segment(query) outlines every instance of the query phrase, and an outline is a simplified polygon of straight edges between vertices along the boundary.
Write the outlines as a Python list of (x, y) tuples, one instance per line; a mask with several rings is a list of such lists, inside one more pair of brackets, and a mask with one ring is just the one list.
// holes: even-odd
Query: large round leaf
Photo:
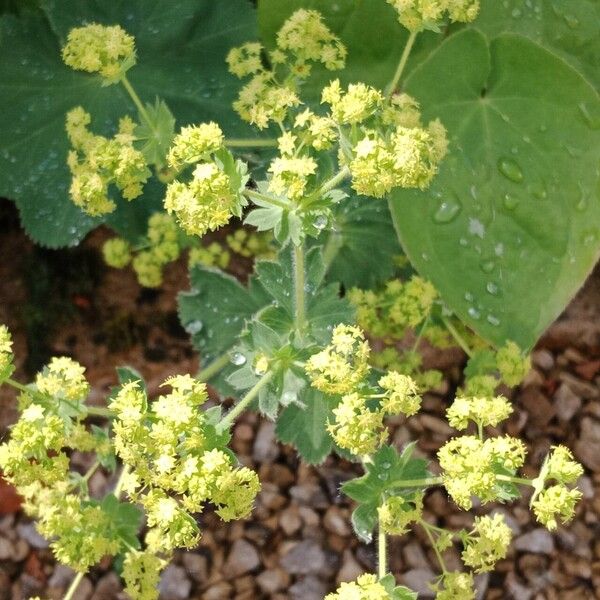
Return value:
[[(150, 3), (144, 0), (115, 0), (108, 2), (97, 0), (44, 0), (42, 13), (25, 14), (20, 18), (10, 15), (0, 16), (0, 129), (3, 139), (0, 149), (0, 194), (16, 201), (25, 227), (36, 241), (52, 247), (76, 243), (91, 228), (101, 221), (89, 218), (73, 205), (68, 197), (69, 174), (65, 162), (68, 145), (64, 128), (65, 112), (80, 104), (93, 115), (92, 127), (96, 132), (107, 134), (113, 132), (119, 117), (127, 113), (136, 116), (134, 105), (119, 85), (102, 88), (98, 77), (70, 70), (61, 63), (60, 48), (70, 28), (88, 22), (119, 24), (136, 36), (139, 64), (130, 71), (130, 79), (144, 100), (152, 103), (157, 95), (167, 101), (179, 124), (209, 120), (217, 120), (229, 135), (245, 135), (249, 132), (230, 109), (240, 83), (228, 73), (224, 60), (229, 47), (256, 38), (254, 11), (247, 0), (230, 0), (220, 3), (203, 0), (184, 0), (176, 3), (160, 0)], [(114, 224), (132, 223), (143, 229), (147, 213), (159, 206), (163, 190), (153, 185), (148, 193), (131, 203), (119, 202), (119, 208), (108, 220)]]
[(409, 75), (404, 88), (422, 103), (425, 119), (439, 117), (449, 130), (450, 151), (430, 189), (424, 192), (404, 190), (392, 195), (391, 210), (405, 251), (422, 274), (431, 279), (451, 307), (480, 334), (497, 344), (511, 338), (525, 348), (530, 347), (578, 289), (598, 258), (600, 238), (600, 202), (598, 185), (600, 157), (600, 128), (589, 116), (600, 109), (597, 93), (582, 76), (553, 54), (518, 34), (501, 34), (490, 42), (479, 31), (469, 28), (450, 37)]

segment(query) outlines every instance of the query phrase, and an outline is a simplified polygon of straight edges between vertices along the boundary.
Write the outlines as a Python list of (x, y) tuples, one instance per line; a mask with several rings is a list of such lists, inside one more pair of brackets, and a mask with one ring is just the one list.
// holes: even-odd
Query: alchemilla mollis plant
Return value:
[[(408, 36), (392, 77), (384, 88), (344, 78), (351, 55), (317, 10), (298, 9), (285, 20), (269, 46), (251, 40), (229, 50), (226, 60), (230, 73), (242, 80), (233, 108), (241, 120), (257, 129), (256, 138), (230, 138), (216, 120), (179, 126), (168, 104), (159, 98), (145, 104), (128, 77), (137, 64), (136, 39), (121, 26), (93, 23), (70, 29), (62, 47), (62, 59), (69, 68), (89, 74), (103, 87), (119, 86), (138, 110), (132, 115), (124, 110), (111, 136), (97, 132), (95, 115), (83, 106), (71, 106), (65, 116), (71, 203), (91, 217), (109, 216), (126, 203), (144, 203), (147, 188), (163, 184), (162, 208), (151, 212), (140, 235), (109, 238), (102, 249), (106, 264), (116, 268), (132, 266), (142, 286), (160, 287), (164, 267), (187, 251), (192, 289), (180, 296), (180, 316), (207, 365), (195, 376), (186, 373), (165, 380), (160, 397), (150, 400), (140, 375), (128, 368), (119, 369), (119, 384), (101, 408), (87, 403), (89, 388), (83, 367), (68, 357), (55, 357), (28, 385), (15, 381), (11, 337), (6, 327), (0, 327), (0, 383), (17, 388), (20, 417), (0, 451), (0, 468), (25, 500), (25, 509), (49, 540), (57, 560), (78, 572), (65, 598), (71, 600), (84, 574), (107, 555), (121, 557), (126, 592), (135, 600), (156, 599), (160, 573), (176, 549), (196, 547), (201, 536), (196, 516), (210, 506), (223, 521), (248, 518), (261, 485), (255, 472), (241, 465), (228, 446), (234, 422), (248, 408), (276, 421), (277, 438), (296, 447), (306, 461), (317, 463), (333, 450), (363, 466), (364, 475), (344, 483), (341, 490), (356, 503), (351, 524), (363, 542), (377, 537), (378, 571), (341, 585), (328, 600), (416, 598), (388, 572), (387, 538), (422, 527), (439, 561), (439, 575), (430, 584), (439, 600), (475, 598), (474, 575), (492, 570), (507, 554), (512, 532), (500, 513), (474, 517), (472, 528), (456, 531), (438, 527), (423, 516), (423, 499), (429, 489), (441, 486), (460, 509), (514, 500), (531, 487), (530, 507), (537, 521), (552, 531), (573, 518), (581, 493), (575, 485), (583, 470), (566, 446), (553, 446), (533, 480), (520, 474), (528, 450), (523, 442), (496, 429), (514, 410), (497, 388), (518, 385), (529, 369), (528, 357), (509, 336), (494, 348), (464, 325), (431, 283), (413, 272), (370, 288), (355, 279), (342, 297), (339, 284), (329, 277), (342, 243), (339, 228), (352, 201), (373, 207), (391, 195), (431, 190), (446, 161), (452, 161), (453, 144), (444, 123), (405, 90), (404, 80), (419, 33), (462, 27), (478, 18), (478, 0), (387, 0)], [(464, 384), (447, 410), (448, 424), (459, 433), (440, 447), (435, 467), (413, 455), (414, 443), (399, 450), (388, 442), (387, 418), (418, 414), (423, 392), (440, 384), (441, 372), (423, 369), (418, 349), (421, 339), (440, 347), (459, 344), (469, 357)], [(485, 223), (472, 217), (469, 231), (480, 240), (481, 271), (491, 274), (506, 248), (496, 244), (493, 257), (484, 256)], [(102, 498), (91, 497), (87, 482), (99, 467), (119, 473), (114, 490)], [(225, 273), (233, 254), (258, 259), (246, 288)], [(208, 381), (223, 395), (240, 398), (230, 410), (206, 406)], [(515, 158), (500, 158), (497, 167), (505, 178), (518, 185), (524, 177)], [(438, 223), (451, 223), (462, 210), (455, 200), (444, 200), (433, 216)], [(201, 238), (238, 219), (248, 225), (206, 245)], [(74, 450), (95, 456), (90, 470), (81, 475), (69, 460)], [(460, 546), (463, 570), (448, 569), (444, 551)], [(469, 315), (475, 323), (483, 316), (468, 290)], [(400, 352), (397, 342), (413, 331), (413, 347)], [(499, 326), (500, 318), (488, 312), (485, 326)], [(503, 203), (515, 208), (519, 200), (505, 192)], [(384, 349), (374, 352), (368, 338), (381, 339)], [(494, 297), (500, 292), (491, 278), (485, 288)], [(587, 104), (580, 108), (587, 120), (595, 118)], [(106, 420), (105, 427), (89, 424), (91, 418)]]

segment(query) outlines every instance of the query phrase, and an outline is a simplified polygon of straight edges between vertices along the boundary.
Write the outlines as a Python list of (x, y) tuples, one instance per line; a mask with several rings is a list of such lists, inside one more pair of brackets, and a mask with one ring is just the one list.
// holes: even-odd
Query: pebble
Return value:
[(49, 542), (42, 536), (38, 532), (33, 522), (29, 523), (19, 523), (17, 526), (17, 530), (21, 538), (28, 542), (31, 547), (39, 549), (45, 549), (49, 547)]
[(587, 416), (581, 419), (580, 425), (581, 429), (579, 438), (575, 443), (574, 448), (574, 452), (577, 458), (587, 467), (595, 472), (600, 472), (600, 422), (593, 418)]
[(554, 550), (554, 541), (552, 536), (545, 528), (537, 528), (516, 538), (514, 542), (514, 547), (516, 550), (540, 554), (552, 554)]
[(272, 462), (279, 456), (279, 448), (276, 442), (275, 433), (275, 424), (270, 421), (263, 421), (259, 427), (256, 436), (253, 447), (253, 452), (252, 456), (254, 461), (261, 463), (267, 463)]
[(547, 372), (553, 368), (555, 363), (553, 354), (549, 351), (545, 349), (541, 349), (533, 352), (531, 358), (532, 362), (535, 366)]
[(434, 598), (434, 593), (429, 586), (435, 579), (435, 575), (430, 568), (418, 568), (416, 569), (411, 569), (402, 575), (402, 580), (404, 584), (412, 590), (418, 593), (419, 598)]
[(289, 574), (308, 574), (318, 572), (322, 567), (326, 559), (325, 554), (319, 544), (312, 540), (304, 540), (293, 546), (281, 559), (280, 564)]
[(91, 600), (106, 600), (110, 598), (115, 598), (122, 588), (119, 577), (115, 572), (111, 571), (97, 581), (94, 593), (91, 598)]
[(224, 573), (229, 579), (238, 577), (254, 570), (260, 566), (261, 562), (260, 557), (255, 547), (244, 539), (238, 539), (233, 544), (224, 566)]
[(347, 582), (353, 581), (360, 575), (365, 572), (362, 566), (358, 562), (351, 551), (352, 550), (347, 549), (343, 552), (342, 565), (336, 576), (336, 583)]
[(302, 520), (299, 514), (298, 508), (295, 506), (291, 506), (280, 513), (279, 519), (279, 526), (289, 537), (299, 530), (302, 525)]
[(158, 587), (160, 593), (163, 600), (185, 600), (189, 596), (192, 585), (184, 568), (171, 564), (163, 572)]
[(266, 594), (272, 594), (286, 588), (289, 583), (290, 577), (285, 571), (279, 568), (275, 568), (273, 569), (269, 569), (262, 572), (257, 576), (256, 581), (261, 590)]
[(322, 600), (328, 591), (326, 584), (315, 576), (309, 576), (302, 578), (289, 588), (290, 600)]
[(562, 383), (557, 390), (555, 394), (554, 399), (556, 409), (556, 413), (559, 419), (563, 421), (570, 421), (579, 410), (581, 408), (582, 402), (581, 398), (574, 393), (570, 386), (566, 383)]
[(323, 522), (324, 527), (330, 532), (343, 537), (351, 535), (351, 529), (347, 519), (337, 506), (330, 506), (324, 515)]
[(14, 556), (15, 550), (14, 544), (4, 537), (0, 537), (0, 560), (12, 560)]
[(182, 563), (190, 577), (195, 581), (199, 583), (204, 583), (208, 577), (208, 562), (207, 557), (201, 554), (187, 552), (182, 555)]

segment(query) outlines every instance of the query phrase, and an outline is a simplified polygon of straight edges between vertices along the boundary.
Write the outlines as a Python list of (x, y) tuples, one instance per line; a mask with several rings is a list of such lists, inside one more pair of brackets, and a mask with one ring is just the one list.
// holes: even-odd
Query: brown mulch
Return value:
[[(96, 231), (77, 249), (54, 251), (38, 249), (21, 233), (12, 206), (0, 204), (0, 323), (6, 323), (14, 333), (18, 368), (16, 377), (23, 382), (53, 354), (68, 354), (85, 365), (92, 388), (92, 401), (100, 404), (116, 381), (115, 367), (126, 364), (137, 368), (146, 379), (151, 394), (155, 394), (161, 381), (173, 373), (195, 372), (200, 365), (176, 314), (176, 292), (187, 287), (186, 267), (182, 260), (168, 268), (164, 286), (158, 291), (142, 290), (129, 270), (117, 271), (103, 267), (97, 251), (107, 232)], [(203, 537), (196, 551), (178, 554), (162, 578), (161, 589), (164, 600), (287, 599), (320, 600), (341, 581), (354, 579), (361, 572), (375, 570), (375, 548), (358, 542), (349, 525), (352, 504), (338, 492), (340, 483), (357, 472), (353, 465), (332, 456), (319, 468), (303, 465), (291, 449), (275, 443), (272, 423), (253, 415), (246, 415), (235, 426), (232, 445), (242, 462), (257, 469), (263, 486), (252, 519), (223, 525), (210, 511), (201, 517)], [(480, 598), (585, 600), (600, 597), (600, 370), (600, 273), (596, 273), (564, 314), (539, 343), (533, 356), (534, 368), (513, 396), (516, 411), (504, 429), (525, 439), (530, 451), (525, 473), (533, 475), (551, 445), (565, 442), (587, 468), (580, 486), (585, 495), (573, 524), (551, 535), (531, 520), (526, 498), (512, 505), (479, 507), (474, 514), (503, 511), (516, 536), (510, 554), (493, 573), (479, 577)], [(0, 600), (18, 600), (36, 595), (60, 599), (73, 574), (68, 569), (56, 565), (47, 544), (21, 512), (14, 491), (0, 480)], [(430, 365), (443, 367), (446, 378), (438, 393), (426, 395), (420, 416), (391, 423), (391, 437), (398, 446), (416, 438), (420, 454), (431, 458), (452, 432), (442, 418), (451, 392), (459, 383), (465, 356), (455, 351), (427, 354)], [(390, 566), (400, 581), (421, 592), (421, 598), (431, 597), (427, 585), (438, 569), (427, 539), (418, 531), (390, 542)], [(86, 576), (74, 598), (78, 600), (104, 600), (126, 598), (109, 559)], [(469, 526), (473, 515), (460, 511), (438, 490), (427, 493), (426, 514), (439, 524), (455, 528)], [(12, 391), (0, 387), (0, 437), (17, 416)], [(111, 475), (99, 471), (89, 483), (99, 494), (111, 484)], [(457, 548), (446, 553), (449, 566), (459, 566), (459, 553)]]

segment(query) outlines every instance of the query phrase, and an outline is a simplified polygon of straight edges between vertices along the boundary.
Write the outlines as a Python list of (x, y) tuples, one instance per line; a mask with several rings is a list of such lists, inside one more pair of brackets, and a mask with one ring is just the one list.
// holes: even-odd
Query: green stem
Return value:
[(422, 488), (434, 486), (442, 484), (443, 480), (441, 477), (433, 477), (429, 478), (410, 480), (404, 480), (396, 482), (389, 487), (393, 489), (398, 488)]
[(211, 362), (208, 366), (203, 369), (201, 369), (196, 378), (203, 383), (208, 381), (222, 370), (226, 366), (230, 363), (230, 357), (228, 351)]
[(397, 88), (404, 70), (418, 32), (415, 31), (410, 33), (396, 70), (392, 80), (389, 86), (387, 97), (388, 101), (392, 96)]
[(337, 174), (322, 184), (315, 194), (317, 196), (321, 196), (327, 192), (333, 189), (350, 175), (350, 171), (348, 166), (344, 166)]
[(96, 461), (88, 470), (83, 476), (82, 479), (83, 481), (88, 482), (89, 480), (100, 466), (100, 462)]
[(496, 475), (496, 479), (500, 481), (504, 481), (521, 485), (532, 486), (533, 484), (533, 480), (517, 477), (502, 475)]
[(431, 532), (429, 524), (425, 521), (421, 519), (420, 523), (425, 531), (429, 539), (443, 573), (445, 574), (448, 572), (443, 558), (437, 547), (435, 540)]
[(85, 574), (82, 572), (78, 572), (75, 577), (72, 581), (63, 599), (64, 600), (72, 600), (74, 594), (82, 580)]
[(255, 398), (263, 387), (270, 381), (273, 376), (273, 372), (267, 371), (249, 391), (228, 413), (220, 422), (217, 426), (217, 431), (222, 432), (228, 429), (236, 418), (240, 415)]
[(34, 392), (33, 390), (11, 378), (5, 378), (4, 382), (12, 387), (21, 391), (28, 394), (33, 394)]
[(333, 261), (339, 252), (342, 246), (344, 241), (342, 236), (338, 232), (334, 231), (330, 231), (329, 236), (323, 250), (323, 262), (325, 267), (325, 271), (328, 271)]
[(108, 408), (91, 406), (86, 406), (86, 411), (89, 416), (97, 416), (109, 418), (114, 418), (115, 414), (112, 410)]
[(305, 322), (305, 270), (304, 249), (302, 244), (294, 247), (293, 263), (294, 267), (294, 282), (295, 304), (295, 322), (296, 330), (300, 331), (304, 328)]
[(125, 74), (121, 78), (121, 82), (133, 101), (142, 117), (153, 131), (153, 132), (158, 138), (158, 133), (154, 127), (153, 123), (150, 118), (140, 98), (131, 84)]
[(424, 332), (429, 324), (431, 316), (431, 314), (428, 314), (420, 329), (418, 334), (416, 337), (412, 348), (412, 352), (415, 352), (417, 349), (424, 333)]
[(386, 576), (387, 572), (387, 549), (386, 536), (380, 525), (378, 535), (378, 576), (380, 580)]
[(284, 209), (289, 210), (292, 208), (290, 204), (286, 202), (247, 188), (242, 193), (250, 199), (259, 200)]
[(469, 358), (473, 356), (473, 352), (462, 336), (450, 321), (446, 317), (442, 317), (442, 320), (445, 326), (454, 338), (458, 344), (467, 355)]
[(114, 489), (113, 493), (116, 498), (119, 499), (122, 493), (124, 483), (126, 477), (129, 473), (129, 465), (124, 465), (121, 472)]
[(227, 147), (234, 148), (257, 147), (255, 148), (270, 147), (277, 147), (277, 139), (251, 139), (241, 138), (239, 139), (231, 139), (225, 140), (225, 144)]

